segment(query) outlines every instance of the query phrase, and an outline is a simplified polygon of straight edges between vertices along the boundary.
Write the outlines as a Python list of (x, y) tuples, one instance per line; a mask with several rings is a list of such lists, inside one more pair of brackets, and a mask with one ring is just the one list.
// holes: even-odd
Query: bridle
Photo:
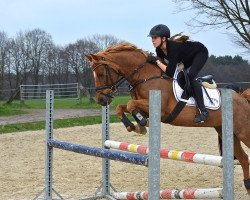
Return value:
[[(104, 66), (105, 70), (106, 70), (111, 83), (111, 85), (106, 85), (108, 84), (102, 85), (104, 86), (95, 87), (95, 91), (97, 92), (104, 89), (109, 89), (113, 91), (116, 91), (117, 89), (117, 83), (118, 83), (121, 78), (119, 79), (118, 80), (118, 81), (114, 82), (111, 72), (112, 67), (111, 69), (107, 64), (103, 64), (101, 63), (99, 64), (92, 69), (93, 72), (98, 68), (101, 66)], [(118, 75), (119, 75), (116, 71), (115, 73)]]
[[(95, 87), (95, 91), (98, 92), (101, 90), (105, 89), (109, 89), (114, 93), (118, 92), (117, 91), (117, 88), (126, 80), (131, 76), (136, 73), (143, 67), (145, 66), (145, 63), (142, 64), (138, 66), (134, 69), (127, 75), (125, 77), (120, 75), (119, 73), (114, 70), (107, 64), (99, 63), (99, 64), (95, 66), (92, 70), (93, 72), (98, 68), (103, 65), (107, 73), (111, 83), (111, 85), (107, 85), (107, 84), (101, 86)], [(111, 70), (113, 70), (118, 76), (122, 76), (116, 81), (115, 82), (112, 76), (111, 71)], [(105, 94), (101, 92), (101, 94), (106, 95), (108, 94)], [(110, 97), (113, 97), (109, 95), (107, 95)]]
[[(102, 66), (104, 66), (104, 67), (107, 72), (111, 85), (106, 84), (101, 86), (95, 87), (95, 91), (100, 93), (101, 94), (110, 98), (113, 98), (113, 96), (109, 94), (104, 94), (106, 93), (101, 92), (101, 90), (106, 89), (108, 89), (112, 91), (112, 94), (117, 92), (117, 88), (125, 81), (128, 80), (129, 77), (136, 73), (142, 68), (145, 66), (146, 62), (141, 64), (135, 68), (127, 75), (125, 77), (120, 74), (109, 66), (108, 64), (100, 63), (95, 66), (92, 70), (93, 72), (98, 68)], [(139, 80), (131, 85), (130, 86), (130, 91), (134, 89), (136, 86), (149, 80), (160, 78), (168, 79), (169, 77), (166, 76), (162, 74), (158, 75)], [(111, 71), (111, 70), (113, 70), (118, 76), (122, 76), (116, 81), (115, 82), (112, 76)], [(106, 82), (108, 82), (107, 80)]]

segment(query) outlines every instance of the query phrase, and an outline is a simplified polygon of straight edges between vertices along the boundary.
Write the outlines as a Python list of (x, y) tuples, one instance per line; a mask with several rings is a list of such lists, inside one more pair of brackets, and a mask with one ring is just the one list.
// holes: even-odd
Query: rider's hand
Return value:
[(157, 58), (154, 56), (150, 55), (148, 56), (146, 61), (149, 63), (153, 64), (157, 64), (156, 60), (157, 62)]

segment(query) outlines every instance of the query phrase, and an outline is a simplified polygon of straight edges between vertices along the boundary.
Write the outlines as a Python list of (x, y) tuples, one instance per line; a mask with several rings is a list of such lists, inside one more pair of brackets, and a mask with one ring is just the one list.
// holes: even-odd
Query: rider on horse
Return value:
[(201, 123), (208, 119), (209, 114), (204, 105), (202, 89), (201, 84), (196, 78), (198, 74), (205, 64), (208, 57), (208, 50), (201, 42), (186, 41), (190, 38), (184, 35), (184, 41), (180, 42), (171, 40), (170, 35), (170, 29), (166, 25), (160, 24), (153, 27), (150, 31), (149, 35), (152, 39), (153, 46), (156, 48), (156, 53), (158, 57), (162, 59), (164, 63), (159, 60), (153, 56), (148, 56), (148, 62), (158, 65), (169, 77), (173, 77), (178, 63), (183, 63), (186, 70), (187, 70), (190, 83), (193, 90), (193, 97), (195, 98), (199, 113), (195, 116), (194, 121), (197, 123)]

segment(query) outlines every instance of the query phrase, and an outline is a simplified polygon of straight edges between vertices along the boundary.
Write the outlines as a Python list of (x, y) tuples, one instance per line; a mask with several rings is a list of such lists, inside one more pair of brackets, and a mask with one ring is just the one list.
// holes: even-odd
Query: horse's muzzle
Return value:
[(109, 105), (112, 101), (113, 97), (112, 95), (103, 93), (100, 93), (100, 94), (97, 99), (98, 103), (99, 104), (103, 106)]

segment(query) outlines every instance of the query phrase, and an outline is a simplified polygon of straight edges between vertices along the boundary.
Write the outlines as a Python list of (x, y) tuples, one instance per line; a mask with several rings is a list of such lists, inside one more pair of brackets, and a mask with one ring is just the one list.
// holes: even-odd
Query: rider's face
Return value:
[(161, 37), (157, 36), (152, 36), (151, 39), (152, 37), (152, 42), (154, 47), (156, 48), (157, 47), (161, 44)]

